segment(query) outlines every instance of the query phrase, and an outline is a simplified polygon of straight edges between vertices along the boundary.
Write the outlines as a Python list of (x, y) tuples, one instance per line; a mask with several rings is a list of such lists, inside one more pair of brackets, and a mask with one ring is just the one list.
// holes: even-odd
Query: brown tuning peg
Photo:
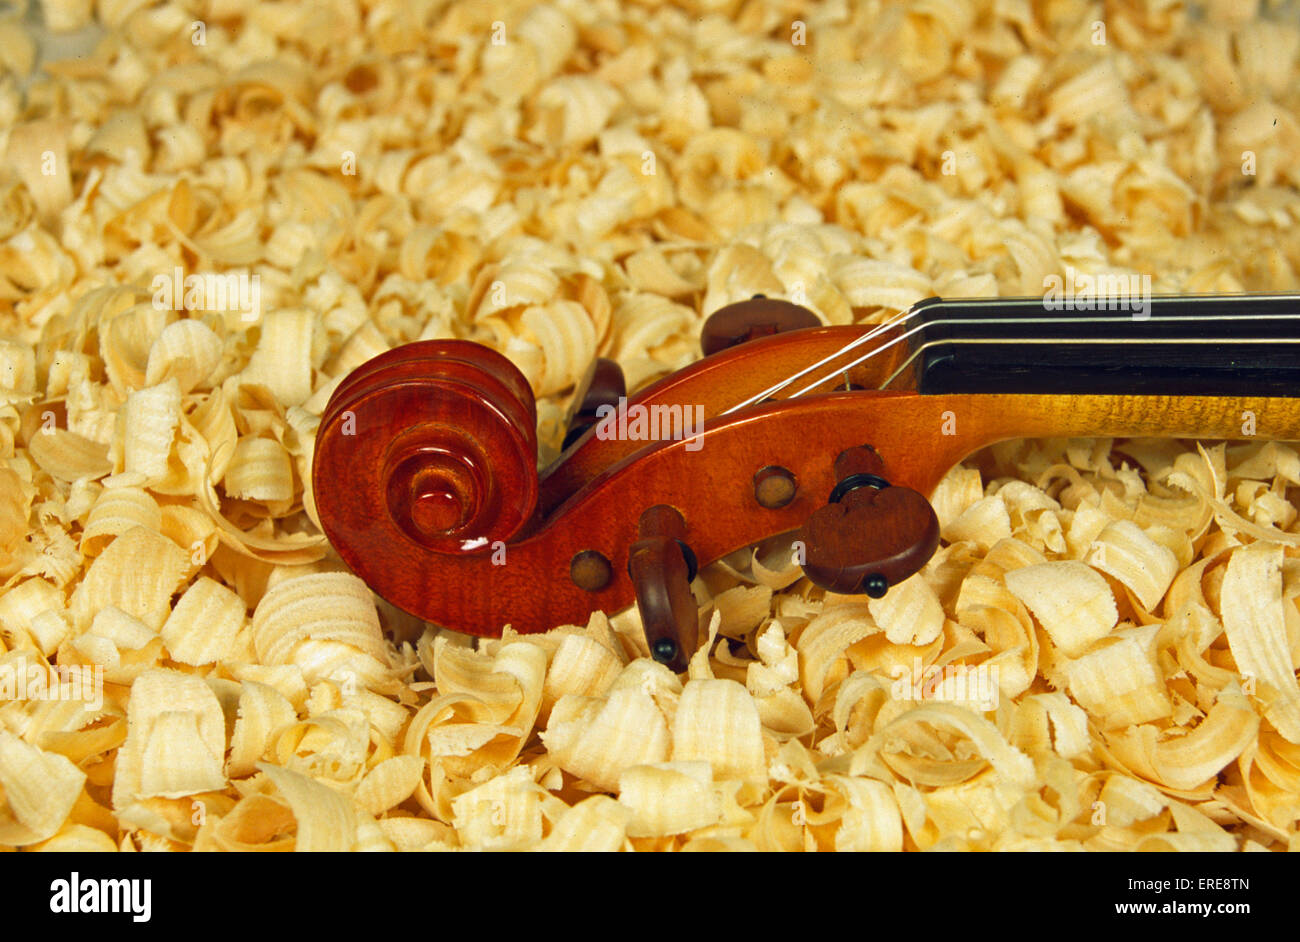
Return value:
[(565, 451), (599, 420), (598, 411), (602, 406), (617, 407), (619, 400), (627, 395), (625, 376), (617, 362), (606, 358), (595, 358), (579, 383), (570, 407), (567, 422), (567, 430), (562, 447)]
[(814, 512), (796, 536), (805, 546), (804, 572), (813, 583), (836, 593), (864, 593), (874, 598), (881, 598), (890, 588), (919, 571), (936, 551), (939, 541), (939, 525), (935, 512), (924, 496), (908, 487), (891, 486), (884, 476), (885, 468), (878, 454), (869, 445), (846, 449), (834, 461), (836, 484), (826, 505)]
[(749, 300), (727, 305), (714, 312), (706, 321), (701, 332), (701, 346), (703, 354), (707, 356), (756, 338), (799, 329), (821, 326), (821, 322), (812, 311), (788, 301), (768, 298), (761, 294), (756, 294)]
[(652, 658), (679, 673), (684, 671), (698, 644), (698, 625), (697, 606), (689, 587), (697, 568), (695, 555), (685, 540), (686, 528), (682, 515), (671, 506), (660, 504), (648, 508), (639, 519), (637, 540), (630, 548), (628, 570), (634, 584), (637, 603)]

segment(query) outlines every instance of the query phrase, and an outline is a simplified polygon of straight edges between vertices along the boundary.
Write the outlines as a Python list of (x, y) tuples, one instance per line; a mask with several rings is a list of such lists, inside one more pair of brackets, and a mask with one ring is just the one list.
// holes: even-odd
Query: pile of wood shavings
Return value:
[[(799, 580), (782, 546), (738, 554), (704, 572), (699, 593), (711, 643), (682, 681), (646, 657), (634, 611), (541, 635), (480, 642), (425, 627), (374, 598), (320, 539), (308, 482), (315, 426), (333, 388), (356, 365), (404, 341), (455, 336), (491, 344), (518, 364), (537, 390), (545, 458), (554, 452), (567, 395), (593, 355), (616, 356), (634, 386), (693, 360), (703, 314), (757, 292), (800, 300), (830, 323), (883, 319), (922, 297), (1041, 293), (1046, 275), (1150, 273), (1157, 293), (1293, 288), (1300, 263), (1300, 89), (1296, 22), (1257, 16), (1256, 5), (990, 0), (800, 5), (771, 2), (489, 4), (109, 0), (42, 4), (51, 27), (77, 29), (93, 14), (107, 34), (92, 56), (35, 69), (37, 46), (19, 15), (0, 28), (0, 580), (0, 681), (43, 665), (102, 668), (103, 702), (0, 698), (0, 845), (36, 849), (806, 849), (1290, 849), (1300, 814), (1300, 570), (1294, 501), (1300, 458), (1292, 447), (1062, 441), (1002, 445), (949, 475), (935, 496), (946, 544), (926, 571), (880, 601), (826, 596)], [(154, 278), (182, 273), (258, 275), (260, 313), (154, 303)]]

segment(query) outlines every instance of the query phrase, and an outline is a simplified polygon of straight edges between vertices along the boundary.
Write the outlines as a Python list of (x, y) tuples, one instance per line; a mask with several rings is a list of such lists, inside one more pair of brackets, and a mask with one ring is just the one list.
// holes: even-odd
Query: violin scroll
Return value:
[(478, 344), (455, 340), (416, 342), (390, 350), (353, 371), (334, 392), (322, 416), (317, 435), (313, 469), (314, 499), (323, 530), (346, 563), (381, 595), (409, 611), (418, 612), (428, 588), (408, 579), (412, 554), (424, 550), (445, 554), (488, 553), (496, 542), (509, 540), (531, 519), (538, 497), (536, 410), (528, 380), (504, 356)]

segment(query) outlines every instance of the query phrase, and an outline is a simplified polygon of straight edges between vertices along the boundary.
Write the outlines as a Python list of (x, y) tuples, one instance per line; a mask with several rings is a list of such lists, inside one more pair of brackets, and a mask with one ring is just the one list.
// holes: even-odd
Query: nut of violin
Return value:
[(313, 466), (314, 497), (322, 528), (345, 562), (384, 598), (416, 614), (429, 587), (416, 584), (409, 574), (411, 553), (424, 549), (444, 553), (489, 553), (496, 542), (509, 540), (531, 517), (537, 498), (535, 408), (528, 382), (507, 359), (487, 348), (460, 340), (411, 343), (370, 360), (344, 379), (330, 399), (319, 426)]

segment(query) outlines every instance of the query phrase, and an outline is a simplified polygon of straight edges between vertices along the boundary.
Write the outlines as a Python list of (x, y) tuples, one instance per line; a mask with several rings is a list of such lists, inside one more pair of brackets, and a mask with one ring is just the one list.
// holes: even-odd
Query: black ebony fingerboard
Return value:
[[(1051, 310), (1041, 298), (958, 300), (930, 299), (919, 306), (916, 317), (922, 328), (909, 340), (920, 393), (983, 393), (1239, 396), (1300, 395), (1300, 295), (1151, 297), (1148, 317), (1132, 311), (1125, 299), (1110, 303), (1117, 309)], [(1065, 323), (1034, 323), (1042, 318), (1063, 319)]]

